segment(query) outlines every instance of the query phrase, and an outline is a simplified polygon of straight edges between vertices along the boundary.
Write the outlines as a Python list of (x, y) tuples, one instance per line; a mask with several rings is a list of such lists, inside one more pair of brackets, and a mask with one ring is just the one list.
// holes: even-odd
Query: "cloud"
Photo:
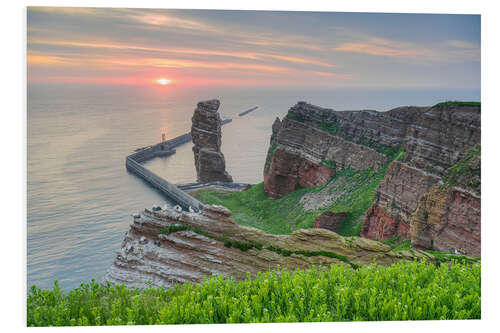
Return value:
[(220, 33), (223, 31), (218, 27), (195, 20), (186, 19), (172, 15), (168, 15), (155, 13), (147, 14), (139, 14), (141, 15), (132, 14), (128, 15), (129, 18), (135, 21), (152, 27), (158, 29), (169, 29), (173, 28), (178, 29), (184, 29), (191, 30), (199, 32), (208, 33)]
[(458, 62), (471, 60), (476, 61), (480, 61), (480, 46), (470, 42), (458, 40), (448, 40), (423, 44), (416, 43), (402, 42), (380, 38), (373, 37), (361, 42), (345, 42), (332, 49), (335, 51), (355, 53), (383, 57), (388, 57), (421, 64), (449, 62)]
[(304, 57), (266, 53), (238, 52), (231, 52), (203, 49), (193, 49), (150, 47), (148, 46), (123, 44), (111, 42), (88, 42), (66, 41), (56, 41), (31, 39), (27, 42), (32, 45), (49, 45), (73, 47), (88, 49), (110, 49), (126, 51), (146, 51), (154, 54), (159, 53), (164, 55), (173, 54), (183, 55), (189, 57), (194, 55), (209, 56), (215, 56), (260, 61), (264, 61), (271, 59), (275, 59), (287, 63), (311, 65), (322, 67), (333, 68), (335, 65), (309, 57)]
[(420, 49), (415, 46), (395, 42), (380, 38), (370, 38), (369, 40), (362, 42), (350, 42), (344, 43), (333, 49), (336, 51), (358, 53), (378, 56), (397, 57), (406, 57), (425, 56), (429, 55), (429, 51), (424, 49)]

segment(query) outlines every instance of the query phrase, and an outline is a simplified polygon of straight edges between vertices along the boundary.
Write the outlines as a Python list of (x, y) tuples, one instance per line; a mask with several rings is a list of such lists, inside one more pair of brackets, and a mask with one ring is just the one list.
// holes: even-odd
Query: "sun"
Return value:
[(159, 78), (161, 79), (157, 79), (156, 82), (161, 85), (168, 85), (171, 81), (171, 80), (164, 78)]

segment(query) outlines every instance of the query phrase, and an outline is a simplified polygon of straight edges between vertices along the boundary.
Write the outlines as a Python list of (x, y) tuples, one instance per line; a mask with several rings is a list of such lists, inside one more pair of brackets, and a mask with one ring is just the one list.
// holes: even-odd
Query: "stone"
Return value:
[(441, 251), (456, 251), (470, 256), (481, 257), (481, 202), (480, 197), (471, 192), (455, 187), (443, 188), (438, 184), (431, 189), (428, 193), (420, 197), (417, 208), (411, 219), (411, 241), (412, 247), (422, 249), (431, 249)]
[[(323, 229), (308, 229), (296, 230), (290, 235), (280, 235), (268, 234), (261, 230), (235, 224), (228, 209), (220, 206), (205, 205), (199, 213), (185, 213), (178, 215), (170, 208), (159, 213), (146, 210), (140, 214), (147, 218), (143, 224), (133, 222), (127, 236), (122, 243), (125, 255), (118, 254), (103, 279), (114, 285), (124, 284), (128, 288), (147, 288), (148, 286), (170, 288), (183, 283), (199, 283), (208, 277), (218, 275), (240, 281), (247, 278), (247, 273), (256, 278), (258, 273), (280, 268), (285, 270), (306, 269), (313, 267), (327, 267), (337, 263), (351, 265), (336, 258), (320, 255), (311, 256), (294, 253), (288, 256), (279, 254), (268, 248), (279, 248), (284, 250), (313, 252), (326, 251), (345, 257), (348, 262), (358, 265), (370, 265), (375, 259), (379, 265), (389, 265), (402, 260), (411, 260), (422, 256), (417, 253), (404, 256), (391, 251), (390, 247), (379, 242), (358, 237), (349, 237), (349, 241), (332, 231)], [(254, 248), (243, 251), (235, 246), (229, 247), (224, 246), (224, 240), (258, 243), (262, 245), (261, 249)], [(182, 230), (165, 235), (159, 232), (171, 224), (187, 226), (202, 231)]]
[(299, 189), (323, 184), (327, 182), (334, 173), (334, 170), (310, 161), (299, 155), (287, 152), (278, 148), (274, 153), (270, 166), (268, 174), (264, 173), (264, 187), (267, 194), (272, 198), (279, 198), (289, 193)]
[(218, 110), (220, 104), (220, 100), (213, 100), (203, 101), (198, 103), (193, 115), (191, 133), (193, 144), (193, 150), (198, 182), (211, 182), (215, 181), (232, 182), (232, 177), (225, 171), (225, 161), (224, 156), (221, 151), (221, 119)]
[(347, 213), (337, 213), (328, 211), (321, 214), (316, 217), (315, 222), (314, 228), (320, 228), (329, 230), (335, 232), (337, 232), (338, 228), (345, 217), (347, 217)]
[(399, 235), (403, 238), (409, 238), (409, 231), (410, 219), (416, 208), (420, 196), (429, 191), (432, 186), (440, 181), (440, 177), (410, 166), (399, 161), (395, 161), (390, 164), (383, 180), (379, 185), (375, 192), (373, 204), (366, 214), (364, 223), (361, 232), (361, 236), (379, 240), (385, 240)]

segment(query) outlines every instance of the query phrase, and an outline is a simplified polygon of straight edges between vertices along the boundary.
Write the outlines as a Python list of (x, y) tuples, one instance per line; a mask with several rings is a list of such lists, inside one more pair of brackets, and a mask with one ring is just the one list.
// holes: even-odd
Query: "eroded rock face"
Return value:
[(410, 166), (404, 163), (395, 161), (390, 164), (385, 177), (378, 187), (375, 192), (373, 205), (367, 213), (365, 219), (361, 233), (361, 236), (373, 239), (384, 240), (394, 237), (398, 235), (405, 239), (409, 237), (409, 232), (410, 219), (417, 206), (419, 197), (430, 190), (430, 188), (440, 180), (440, 177)]
[(233, 182), (232, 177), (225, 171), (225, 161), (224, 156), (221, 151), (221, 119), (218, 110), (220, 104), (219, 100), (212, 100), (199, 102), (194, 112), (192, 119), (192, 125), (191, 132), (193, 144), (193, 149), (198, 182), (210, 182), (214, 181)]
[(314, 228), (320, 228), (329, 230), (334, 232), (338, 232), (337, 231), (342, 221), (346, 216), (347, 218), (347, 213), (324, 212), (316, 217), (315, 222)]
[[(130, 229), (126, 234), (115, 260), (104, 278), (113, 284), (123, 284), (128, 288), (143, 288), (149, 286), (172, 288), (175, 284), (188, 282), (197, 283), (202, 282), (204, 277), (220, 275), (241, 280), (246, 278), (248, 271), (254, 278), (257, 273), (275, 269), (279, 266), (283, 269), (292, 270), (299, 268), (305, 269), (313, 266), (327, 266), (333, 263), (346, 263), (334, 258), (320, 255), (308, 256), (300, 254), (282, 255), (267, 248), (271, 247), (294, 251), (327, 251), (346, 257), (349, 263), (360, 265), (370, 264), (375, 259), (378, 264), (389, 265), (400, 260), (412, 260), (417, 257), (422, 258), (425, 254), (405, 252), (394, 253), (384, 244), (364, 238), (356, 237), (347, 241), (336, 233), (323, 229), (305, 229), (296, 231), (290, 235), (279, 235), (267, 234), (260, 230), (235, 224), (228, 209), (220, 206), (205, 205), (200, 213), (177, 212), (172, 209), (156, 211), (145, 210), (131, 222)], [(262, 245), (261, 249), (254, 248), (244, 251), (234, 246), (226, 247), (223, 241), (214, 239), (213, 236), (244, 242), (251, 241)], [(167, 235), (160, 232), (172, 224), (198, 228), (204, 235), (191, 230), (180, 230)], [(427, 259), (433, 260), (432, 256), (428, 254)]]
[(435, 185), (431, 191), (420, 197), (417, 208), (411, 219), (411, 241), (412, 247), (424, 249), (433, 249), (441, 251), (457, 251), (464, 254), (477, 257), (481, 256), (481, 202), (480, 197), (471, 192), (456, 187), (444, 188), (440, 185)]
[(365, 219), (361, 232), (361, 236), (372, 239), (376, 239), (382, 241), (398, 236), (402, 238), (408, 238), (409, 236), (410, 225), (399, 218), (394, 216), (389, 213), (383, 207), (373, 204), (367, 213)]
[(264, 172), (264, 187), (267, 194), (273, 198), (279, 198), (289, 193), (301, 188), (306, 188), (323, 184), (327, 182), (334, 173), (332, 169), (312, 162), (302, 156), (285, 151), (278, 148), (274, 153), (269, 169), (269, 176)]
[[(431, 107), (415, 119), (415, 123), (409, 126), (403, 147), (405, 154), (403, 162), (393, 162), (389, 168), (385, 178), (376, 191), (373, 206), (366, 216), (362, 234), (363, 236), (381, 240), (393, 237), (397, 235), (396, 229), (383, 225), (383, 221), (393, 221), (397, 226), (400, 220), (407, 224), (412, 225), (410, 218), (415, 212), (420, 197), (429, 192), (433, 185), (445, 179), (466, 188), (472, 187), (480, 192), (480, 147), (476, 149), (475, 153), (467, 153), (480, 143), (480, 108), (469, 106), (444, 106)], [(457, 164), (467, 156), (467, 161)], [(462, 237), (470, 237), (466, 234), (462, 233)], [(472, 205), (470, 210), (476, 209)], [(465, 202), (466, 206), (471, 202)], [(394, 231), (391, 235), (390, 229)]]
[[(369, 238), (383, 240), (397, 236), (404, 238), (410, 237), (410, 226), (420, 198), (431, 190), (435, 184), (445, 181), (461, 187), (480, 198), (480, 152), (469, 156), (462, 165), (457, 165), (471, 148), (480, 143), (480, 106), (464, 103), (442, 103), (432, 107), (399, 107), (386, 112), (377, 112), (372, 110), (340, 111), (318, 107), (304, 102), (299, 102), (289, 110), (288, 114), (280, 123), (275, 120), (264, 176), (265, 190), (270, 197), (278, 198), (298, 189), (326, 183), (331, 175), (344, 168), (361, 170), (385, 166), (401, 151), (398, 161), (390, 163), (385, 177), (375, 192), (373, 204), (366, 214), (361, 235)], [(475, 210), (473, 201), (463, 201), (464, 206), (471, 205), (471, 211)], [(461, 232), (463, 239), (474, 236)], [(460, 170), (466, 170), (467, 176), (463, 176)], [(470, 241), (477, 246), (478, 242)], [(449, 200), (451, 206), (454, 201)], [(445, 233), (441, 232), (445, 240)]]
[(429, 109), (420, 116), (408, 130), (403, 149), (407, 153), (404, 162), (409, 164), (417, 168), (442, 176), (445, 170), (458, 162), (464, 155), (467, 150), (480, 142), (481, 134), (481, 113), (479, 107), (467, 106), (436, 106)]

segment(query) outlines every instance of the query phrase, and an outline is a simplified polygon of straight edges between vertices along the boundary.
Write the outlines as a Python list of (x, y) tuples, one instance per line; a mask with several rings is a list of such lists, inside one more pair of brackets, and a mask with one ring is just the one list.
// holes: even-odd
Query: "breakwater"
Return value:
[(239, 115), (240, 117), (245, 115), (259, 108), (259, 106), (255, 106), (243, 112), (239, 113)]
[(215, 181), (217, 182), (198, 183), (177, 184), (177, 187), (182, 190), (185, 191), (209, 188), (223, 188), (229, 190), (234, 190), (241, 191), (246, 189), (252, 186), (252, 184), (244, 183), (239, 183), (225, 182)]
[(194, 211), (198, 212), (203, 206), (201, 202), (196, 199), (169, 182), (147, 169), (130, 157), (126, 157), (126, 166), (129, 171), (135, 174), (147, 182), (155, 188), (159, 190), (168, 197), (175, 202), (185, 209), (189, 209), (191, 207)]
[[(157, 157), (166, 157), (175, 154), (175, 148), (181, 145), (192, 141), (191, 133), (186, 133), (172, 139), (150, 146), (136, 149), (134, 153), (126, 157), (126, 168), (129, 172), (133, 173), (161, 192), (173, 201), (182, 207), (187, 210), (191, 207), (194, 211), (198, 212), (203, 207), (202, 203), (175, 185), (162, 178), (146, 168), (141, 163)], [(221, 126), (230, 123), (233, 119), (225, 119), (221, 121)]]

